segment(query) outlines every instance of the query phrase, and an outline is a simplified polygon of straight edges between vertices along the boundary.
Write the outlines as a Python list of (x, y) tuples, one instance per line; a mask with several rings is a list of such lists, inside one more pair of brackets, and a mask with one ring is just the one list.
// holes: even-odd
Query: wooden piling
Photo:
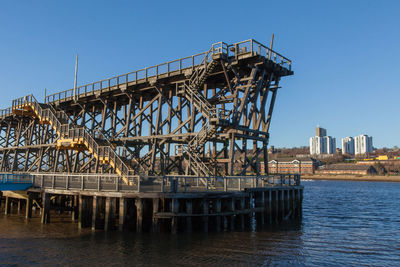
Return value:
[(280, 213), (281, 217), (281, 220), (284, 221), (285, 215), (285, 204), (284, 191), (282, 188), (280, 191), (280, 199), (281, 215)]
[[(219, 214), (221, 214), (221, 199), (219, 198), (215, 200), (215, 212)], [(221, 216), (216, 216), (216, 230), (219, 232), (221, 229)]]
[(178, 216), (176, 216), (179, 212), (179, 199), (177, 198), (173, 198), (172, 201), (172, 210), (173, 216), (171, 222), (171, 232), (173, 233), (177, 233), (178, 227)]
[(72, 209), (71, 213), (72, 221), (74, 221), (78, 220), (79, 216), (79, 197), (76, 195), (75, 195), (71, 197), (71, 205)]
[(105, 231), (112, 230), (114, 226), (115, 214), (115, 198), (110, 197), (106, 197), (105, 217), (104, 229)]
[(10, 214), (11, 208), (11, 201), (10, 197), (6, 196), (5, 201), (5, 215), (6, 215)]
[(142, 232), (143, 226), (142, 228), (143, 218), (143, 199), (139, 198), (136, 198), (135, 200), (135, 204), (137, 212), (137, 217), (136, 230), (138, 233)]
[(26, 205), (25, 210), (26, 208), (25, 215), (26, 219), (28, 219), (32, 217), (32, 210), (33, 198), (32, 194), (28, 193), (28, 195), (26, 201)]
[(44, 224), (50, 223), (50, 194), (46, 193), (43, 193), (42, 200), (43, 198), (42, 205), (42, 212), (41, 223)]
[(209, 209), (209, 200), (206, 198), (205, 197), (202, 201), (202, 208), (203, 214), (202, 218), (203, 224), (203, 230), (204, 232), (208, 232), (208, 225), (209, 217), (208, 219)]
[(95, 231), (96, 229), (96, 222), (98, 214), (97, 201), (97, 196), (93, 196), (92, 205), (92, 210), (93, 210), (92, 214), (92, 218), (91, 227), (92, 231)]
[(187, 201), (186, 199), (186, 215), (187, 213), (186, 220), (186, 231), (188, 232), (192, 232), (192, 219), (193, 207), (193, 203), (192, 199), (188, 199)]
[(152, 223), (152, 231), (154, 232), (158, 232), (159, 230), (159, 221), (157, 217), (157, 214), (159, 210), (159, 205), (160, 199), (158, 198), (154, 198), (153, 201), (153, 206)]
[(232, 215), (230, 217), (230, 230), (233, 231), (235, 230), (235, 214), (234, 216), (235, 208), (235, 201), (236, 201), (234, 197), (230, 198), (230, 205), (229, 209), (232, 213)]
[(245, 199), (246, 198), (242, 197), (240, 199), (240, 210), (241, 212), (239, 216), (240, 220), (240, 227), (241, 231), (244, 231), (245, 227), (245, 217), (244, 213), (245, 207)]
[(126, 198), (120, 198), (119, 205), (119, 228), (118, 226), (119, 231), (123, 231), (125, 229), (126, 219), (126, 210), (127, 202)]

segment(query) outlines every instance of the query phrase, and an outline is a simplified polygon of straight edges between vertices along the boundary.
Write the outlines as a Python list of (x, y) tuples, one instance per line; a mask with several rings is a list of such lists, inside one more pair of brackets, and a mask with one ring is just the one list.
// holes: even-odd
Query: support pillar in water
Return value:
[(178, 228), (178, 216), (176, 216), (179, 212), (179, 199), (175, 198), (173, 198), (172, 200), (171, 198), (172, 204), (172, 210), (173, 216), (171, 222), (171, 231), (172, 233), (176, 233)]
[(230, 217), (230, 230), (233, 231), (235, 230), (235, 214), (234, 216), (235, 208), (235, 199), (233, 196), (230, 200), (229, 204), (230, 204), (229, 210), (232, 212), (232, 215), (228, 217)]
[(119, 231), (123, 231), (125, 229), (126, 219), (126, 212), (127, 202), (126, 198), (120, 198), (119, 205)]
[(8, 197), (6, 197), (5, 202), (5, 215), (6, 215), (10, 214), (11, 208), (11, 199)]
[(26, 201), (26, 205), (25, 209), (26, 209), (25, 215), (26, 219), (28, 219), (32, 217), (32, 209), (33, 199), (32, 194), (28, 193), (28, 195)]
[(191, 216), (193, 212), (193, 203), (192, 199), (188, 199), (187, 201), (186, 199), (186, 214), (187, 212), (186, 221), (186, 228), (187, 232), (192, 232), (192, 218)]
[(159, 205), (160, 199), (158, 198), (154, 198), (153, 201), (153, 206), (152, 223), (152, 231), (155, 232), (159, 232), (159, 221), (157, 217), (157, 213), (159, 210)]
[(73, 195), (75, 196), (71, 196), (71, 204), (72, 212), (71, 210), (72, 221), (74, 221), (78, 220), (79, 216), (79, 199), (78, 195)]
[(105, 219), (104, 230), (107, 231), (112, 229), (114, 225), (115, 215), (115, 198), (109, 197), (107, 197), (106, 200), (105, 215)]
[(92, 211), (93, 209), (92, 216), (91, 229), (94, 231), (96, 228), (96, 220), (98, 215), (97, 200), (98, 199), (97, 196), (93, 196)]
[(282, 221), (284, 220), (285, 216), (285, 201), (284, 194), (285, 190), (281, 189), (283, 190), (280, 190), (281, 195), (280, 199), (281, 203), (280, 201), (281, 207), (281, 217)]
[(274, 205), (275, 215), (274, 213), (275, 217), (275, 222), (278, 223), (279, 219), (280, 210), (279, 195), (279, 190), (275, 190), (275, 201)]
[(138, 232), (142, 232), (143, 214), (143, 200), (139, 198), (136, 198), (135, 200), (135, 204), (137, 212), (137, 216), (136, 231)]
[(43, 193), (42, 210), (42, 212), (41, 223), (44, 224), (50, 223), (50, 194), (46, 193)]
[(79, 195), (79, 208), (78, 227), (80, 228), (89, 227), (87, 226), (91, 224), (90, 216), (90, 212), (89, 208), (91, 208), (92, 204), (93, 203), (89, 201), (87, 196), (85, 196)]
[(203, 228), (204, 232), (208, 232), (208, 224), (209, 204), (208, 199), (204, 198), (202, 201), (202, 208), (203, 214), (202, 218), (203, 224)]
[[(221, 212), (221, 199), (216, 199), (215, 202), (215, 210), (219, 215)], [(221, 216), (217, 215), (219, 216), (216, 216), (216, 230), (219, 232), (221, 229)]]
[(241, 197), (240, 200), (240, 208), (241, 212), (240, 217), (240, 227), (242, 231), (245, 229), (245, 217), (244, 213), (245, 207), (245, 197)]
[(16, 200), (18, 201), (17, 204), (17, 214), (19, 215), (21, 212), (21, 199)]

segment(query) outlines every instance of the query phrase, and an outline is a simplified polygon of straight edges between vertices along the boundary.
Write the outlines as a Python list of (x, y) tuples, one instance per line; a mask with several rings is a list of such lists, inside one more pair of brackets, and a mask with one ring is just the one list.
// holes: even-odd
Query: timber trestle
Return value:
[[(215, 212), (227, 215), (250, 214), (257, 210), (257, 206), (244, 204), (238, 200), (244, 196), (250, 202), (253, 194), (245, 190), (262, 188), (264, 197), (269, 197), (269, 190), (276, 187), (267, 173), (260, 173), (260, 161), (264, 163), (267, 172), (269, 130), (280, 79), (293, 74), (291, 61), (257, 41), (252, 39), (228, 45), (224, 42), (214, 43), (208, 51), (45, 96), (44, 101), (39, 101), (31, 94), (12, 101), (11, 107), (0, 111), (0, 173), (9, 174), (32, 175), (33, 195), (42, 194), (36, 203), (44, 212), (42, 222), (49, 220), (49, 211), (57, 195), (64, 195), (62, 202), (67, 201), (75, 216), (87, 207), (100, 207), (91, 210), (91, 217), (96, 219), (97, 213), (115, 214), (111, 210), (123, 212), (134, 206), (136, 215), (147, 209), (142, 207), (151, 198), (152, 207), (163, 207), (162, 212), (155, 214), (152, 220), (163, 220), (167, 218), (179, 222), (182, 213), (209, 214), (202, 217), (214, 217)], [(184, 204), (180, 199), (187, 194), (199, 194), (200, 198), (194, 197), (192, 204)], [(140, 197), (144, 194), (172, 194), (180, 197)], [(285, 188), (303, 191), (299, 183), (290, 184)], [(219, 202), (217, 195), (226, 196), (232, 200)], [(135, 199), (136, 203), (126, 204), (125, 197)], [(283, 193), (271, 193), (271, 198), (278, 197)], [(32, 206), (32, 200), (25, 195), (28, 205)], [(300, 193), (295, 193), (293, 199), (300, 199)], [(169, 199), (164, 203), (153, 199)], [(119, 200), (111, 199), (119, 195)], [(84, 224), (90, 221), (80, 221)]]
[(270, 122), (281, 77), (292, 75), (291, 61), (253, 39), (229, 45), (222, 42), (213, 44), (211, 48), (205, 52), (140, 70), (47, 96), (42, 103), (31, 95), (14, 100), (11, 108), (0, 111), (0, 172), (11, 172), (113, 173), (123, 176), (143, 174), (152, 175), (168, 175), (172, 174), (210, 176), (258, 174), (260, 159), (267, 165), (267, 150)]

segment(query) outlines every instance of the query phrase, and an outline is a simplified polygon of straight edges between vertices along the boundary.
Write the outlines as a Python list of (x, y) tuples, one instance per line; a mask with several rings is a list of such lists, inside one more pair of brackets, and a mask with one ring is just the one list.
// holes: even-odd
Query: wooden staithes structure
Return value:
[(267, 148), (272, 114), (281, 77), (292, 75), (291, 61), (255, 40), (249, 40), (229, 45), (223, 42), (215, 43), (205, 52), (125, 74), (47, 96), (44, 101), (38, 101), (31, 95), (14, 100), (11, 108), (0, 111), (0, 172), (101, 173), (117, 174), (124, 179), (131, 175), (163, 175), (180, 174), (206, 177), (244, 175), (250, 173), (259, 174), (258, 162), (262, 159), (267, 167)]
[[(11, 214), (16, 203), (18, 213), (25, 207), (26, 218), (34, 217), (33, 208), (41, 209), (41, 223), (49, 223), (51, 210), (60, 213), (71, 212), (73, 221), (78, 221), (80, 227), (109, 230), (114, 228), (157, 231), (163, 228), (175, 232), (183, 228), (189, 231), (193, 229), (244, 229), (255, 221), (259, 225), (301, 218), (303, 191), (299, 175), (260, 175), (258, 164), (262, 159), (267, 167), (267, 148), (272, 114), (281, 77), (292, 75), (291, 61), (253, 39), (229, 45), (223, 42), (215, 43), (205, 52), (46, 96), (44, 101), (39, 101), (32, 95), (13, 100), (12, 107), (0, 111), (0, 173), (3, 191), (0, 195), (0, 208), (4, 207), (4, 214)], [(22, 186), (31, 186), (26, 193), (5, 191)]]

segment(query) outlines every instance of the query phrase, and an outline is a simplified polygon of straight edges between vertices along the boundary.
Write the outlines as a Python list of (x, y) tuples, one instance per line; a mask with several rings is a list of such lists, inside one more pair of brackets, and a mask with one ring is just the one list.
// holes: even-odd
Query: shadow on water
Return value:
[(12, 264), (33, 265), (38, 264), (61, 265), (110, 265), (114, 264), (133, 265), (150, 265), (167, 266), (174, 265), (189, 266), (208, 265), (215, 266), (272, 265), (285, 263), (290, 264), (301, 263), (301, 222), (263, 227), (254, 231), (231, 232), (187, 233), (181, 232), (177, 234), (163, 233), (106, 232), (100, 231), (93, 232), (86, 229), (78, 230), (76, 223), (67, 222), (68, 217), (53, 217), (51, 224), (45, 225), (40, 224), (39, 218), (33, 218), (29, 224), (22, 218), (15, 215), (8, 216), (0, 215), (0, 264)]

